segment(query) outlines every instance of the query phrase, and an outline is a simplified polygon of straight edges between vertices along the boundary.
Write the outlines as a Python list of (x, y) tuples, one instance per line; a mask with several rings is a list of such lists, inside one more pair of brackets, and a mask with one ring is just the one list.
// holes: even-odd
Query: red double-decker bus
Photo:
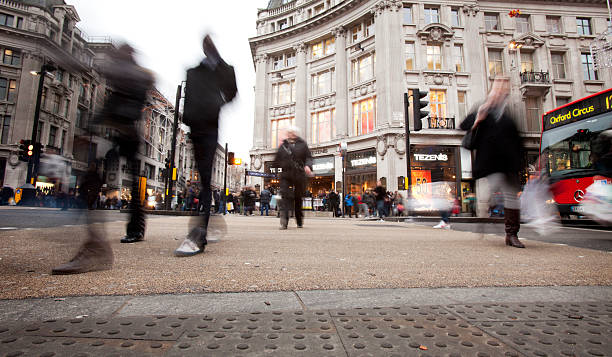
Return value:
[(612, 169), (609, 164), (612, 151), (610, 144), (612, 121), (612, 88), (572, 102), (548, 112), (543, 115), (542, 132), (540, 148), (541, 158), (540, 167), (550, 175), (551, 188), (553, 196), (562, 217), (577, 216), (581, 215), (582, 211), (581, 201), (589, 186), (595, 182), (612, 184)]

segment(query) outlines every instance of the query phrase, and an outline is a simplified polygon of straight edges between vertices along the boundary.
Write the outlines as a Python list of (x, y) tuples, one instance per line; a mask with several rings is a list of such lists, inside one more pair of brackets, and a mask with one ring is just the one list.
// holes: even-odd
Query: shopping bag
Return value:
[(587, 187), (586, 192), (581, 203), (584, 211), (583, 213), (587, 216), (602, 224), (608, 224), (612, 223), (612, 184), (608, 184), (605, 180), (601, 180), (594, 183)]
[(550, 234), (556, 232), (560, 227), (560, 222), (557, 209), (550, 191), (548, 182), (544, 179), (534, 178), (527, 183), (520, 197), (521, 209), (521, 217), (527, 226), (532, 228), (540, 235)]
[(227, 209), (228, 211), (232, 211), (234, 208), (234, 206), (232, 202), (228, 202), (230, 203), (227, 203)]

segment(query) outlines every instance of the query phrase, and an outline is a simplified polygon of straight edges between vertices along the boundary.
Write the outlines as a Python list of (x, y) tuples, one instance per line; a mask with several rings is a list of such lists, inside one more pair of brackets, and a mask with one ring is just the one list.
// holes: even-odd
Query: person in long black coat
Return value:
[(502, 192), (504, 199), (506, 245), (521, 248), (525, 248), (518, 238), (518, 232), (520, 228), (520, 203), (518, 195), (520, 188), (519, 173), (523, 165), (523, 150), (522, 141), (514, 120), (507, 109), (507, 99), (509, 92), (509, 81), (505, 79), (496, 79), (486, 102), (476, 111), (469, 114), (459, 127), (463, 130), (472, 130), (475, 136), (473, 149), (476, 153), (473, 165), (473, 175), (475, 179), (487, 178), (490, 193)]
[(276, 166), (282, 169), (280, 177), (280, 193), (281, 197), (280, 208), (280, 229), (287, 229), (290, 207), (294, 206), (294, 212), (298, 228), (303, 228), (302, 198), (306, 190), (307, 176), (312, 176), (312, 168), (313, 162), (311, 153), (305, 141), (298, 136), (299, 131), (296, 127), (285, 128), (286, 137), (278, 149), (275, 160)]
[(190, 137), (193, 144), (195, 160), (200, 174), (203, 210), (201, 215), (193, 218), (194, 225), (181, 245), (175, 251), (175, 256), (191, 256), (203, 252), (207, 243), (207, 232), (210, 216), (210, 210), (212, 197), (211, 190), (211, 174), (218, 137), (219, 113), (223, 105), (231, 101), (236, 95), (237, 89), (234, 69), (221, 58), (211, 38), (207, 34), (203, 41), (204, 60), (197, 66), (188, 70), (187, 75), (183, 118), (185, 124), (191, 127)]

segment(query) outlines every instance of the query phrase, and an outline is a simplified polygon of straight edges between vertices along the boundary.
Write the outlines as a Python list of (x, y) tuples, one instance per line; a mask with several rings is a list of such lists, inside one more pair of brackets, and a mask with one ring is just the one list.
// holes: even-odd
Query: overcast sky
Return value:
[(156, 73), (156, 87), (174, 104), (177, 85), (184, 79), (186, 70), (196, 65), (203, 57), (201, 46), (203, 33), (211, 32), (222, 57), (235, 68), (239, 93), (236, 99), (224, 109), (221, 116), (220, 143), (228, 142), (230, 151), (234, 151), (238, 157), (248, 160), (248, 152), (252, 144), (255, 74), (248, 39), (256, 35), (256, 26), (257, 8), (267, 7), (267, 0), (177, 0), (173, 1), (151, 0), (107, 0), (103, 1), (81, 0), (66, 0), (67, 4), (74, 5), (81, 19), (78, 27), (89, 36), (110, 36), (119, 41), (127, 41), (139, 51), (139, 63)]

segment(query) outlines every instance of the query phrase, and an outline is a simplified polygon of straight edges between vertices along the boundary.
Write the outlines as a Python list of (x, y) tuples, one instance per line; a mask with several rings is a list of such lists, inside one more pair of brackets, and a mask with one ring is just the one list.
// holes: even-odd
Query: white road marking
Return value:
[(17, 227), (0, 227), (0, 230), (13, 230), (18, 229)]
[(603, 233), (603, 232), (607, 232), (612, 233), (612, 232), (604, 230), (594, 229), (587, 228), (569, 227), (564, 227), (561, 229), (569, 229), (580, 230), (593, 231)]

